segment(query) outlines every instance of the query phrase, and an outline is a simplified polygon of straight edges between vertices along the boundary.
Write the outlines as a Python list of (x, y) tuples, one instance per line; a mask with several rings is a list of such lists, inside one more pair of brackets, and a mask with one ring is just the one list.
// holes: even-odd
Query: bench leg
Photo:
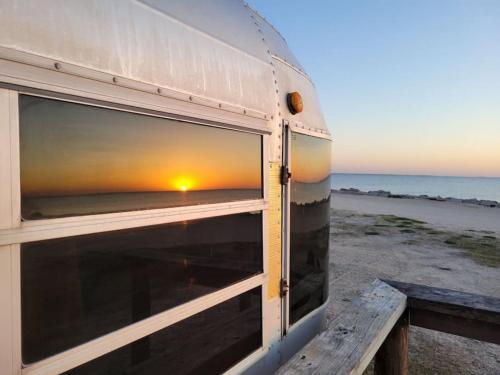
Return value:
[(408, 345), (409, 323), (409, 313), (407, 309), (393, 328), (375, 356), (374, 375), (408, 375)]

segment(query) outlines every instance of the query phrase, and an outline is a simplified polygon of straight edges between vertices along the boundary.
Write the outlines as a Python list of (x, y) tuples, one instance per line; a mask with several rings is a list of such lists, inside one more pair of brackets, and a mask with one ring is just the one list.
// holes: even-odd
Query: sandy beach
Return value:
[(363, 195), (333, 194), (333, 207), (340, 210), (347, 210), (361, 212), (367, 214), (390, 214), (398, 216), (408, 217), (428, 222), (438, 227), (447, 228), (451, 230), (465, 230), (469, 229), (494, 231), (500, 235), (500, 208), (493, 208), (446, 201), (442, 202), (419, 199), (391, 198)]
[[(330, 317), (343, 311), (352, 299), (375, 278), (385, 278), (488, 295), (500, 298), (500, 209), (467, 205), (458, 203), (339, 194), (333, 194), (330, 236)], [(410, 374), (500, 374), (500, 346), (418, 328), (412, 327), (410, 339)]]

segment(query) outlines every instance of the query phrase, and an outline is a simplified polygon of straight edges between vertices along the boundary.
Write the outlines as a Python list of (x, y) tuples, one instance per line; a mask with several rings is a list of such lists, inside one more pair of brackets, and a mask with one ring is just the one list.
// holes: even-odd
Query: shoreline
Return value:
[(343, 188), (339, 189), (331, 189), (332, 193), (339, 194), (368, 196), (399, 199), (407, 199), (424, 200), (440, 202), (449, 202), (469, 205), (473, 205), (491, 208), (500, 208), (500, 202), (493, 200), (482, 200), (475, 198), (464, 199), (451, 197), (432, 196), (424, 195), (396, 194), (383, 190), (364, 191), (354, 188)]

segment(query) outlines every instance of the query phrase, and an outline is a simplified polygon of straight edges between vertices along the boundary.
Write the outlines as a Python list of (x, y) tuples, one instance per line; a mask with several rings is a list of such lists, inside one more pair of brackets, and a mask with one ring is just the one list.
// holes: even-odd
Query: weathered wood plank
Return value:
[(408, 352), (409, 318), (408, 308), (400, 318), (378, 351), (375, 356), (374, 375), (408, 375)]
[(394, 288), (379, 280), (375, 280), (362, 294), (359, 298), (355, 299), (345, 313), (332, 320), (325, 331), (316, 337), (278, 370), (277, 374), (285, 375), (298, 374), (362, 374), (406, 308), (406, 296)]
[(388, 280), (383, 281), (407, 295), (410, 312), (410, 324), (434, 330), (493, 343), (500, 344), (500, 299), (491, 297), (450, 290)]

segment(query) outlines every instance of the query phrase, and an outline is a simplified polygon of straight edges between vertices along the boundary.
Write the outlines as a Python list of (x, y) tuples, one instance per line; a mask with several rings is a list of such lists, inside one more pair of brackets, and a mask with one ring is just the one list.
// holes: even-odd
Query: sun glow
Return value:
[(174, 185), (176, 189), (180, 191), (185, 192), (192, 189), (194, 184), (193, 180), (191, 178), (183, 177), (179, 177), (174, 180)]

